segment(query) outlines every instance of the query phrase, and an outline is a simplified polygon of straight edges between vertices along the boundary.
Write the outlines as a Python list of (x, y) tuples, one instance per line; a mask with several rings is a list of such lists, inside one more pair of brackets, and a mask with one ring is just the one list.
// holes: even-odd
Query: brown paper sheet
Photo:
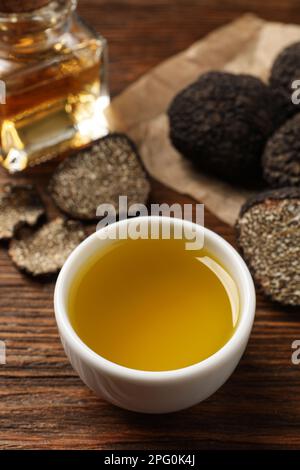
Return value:
[(172, 146), (168, 137), (168, 120), (165, 113), (169, 103), (176, 93), (197, 78), (200, 74), (210, 70), (225, 70), (237, 73), (250, 73), (267, 81), (272, 62), (280, 50), (289, 44), (300, 40), (300, 26), (277, 23), (270, 23), (249, 14), (213, 32), (181, 53), (174, 56), (157, 66), (114, 99), (107, 113), (109, 124), (112, 130), (128, 133), (138, 146), (146, 169), (154, 178), (182, 194), (186, 194), (203, 203), (224, 222), (233, 225), (242, 204), (250, 193), (236, 188), (215, 178), (196, 172), (190, 165)]

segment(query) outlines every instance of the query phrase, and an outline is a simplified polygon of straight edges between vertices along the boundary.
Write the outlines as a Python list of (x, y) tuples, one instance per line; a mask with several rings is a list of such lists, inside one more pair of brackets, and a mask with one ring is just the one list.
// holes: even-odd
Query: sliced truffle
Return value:
[(145, 203), (148, 197), (150, 187), (136, 149), (134, 145), (124, 134), (111, 134), (95, 142), (89, 147), (78, 152), (61, 163), (53, 175), (49, 186), (49, 190), (57, 206), (66, 213), (75, 218), (91, 220), (96, 218), (96, 209), (101, 203), (111, 204), (118, 210), (119, 195), (128, 196), (128, 205), (136, 203)]
[(15, 264), (19, 269), (28, 273), (34, 276), (44, 276), (54, 274), (59, 271), (70, 254), (75, 248), (86, 236), (86, 232), (83, 226), (80, 222), (61, 218), (57, 218), (52, 221), (42, 226), (38, 231), (24, 230), (19, 239), (13, 239), (10, 243), (9, 254)]
[(289, 105), (291, 109), (291, 112), (296, 112), (300, 110), (300, 105), (292, 102), (292, 94), (294, 90), (292, 87), (292, 83), (296, 80), (300, 80), (300, 41), (287, 47), (281, 51), (275, 60), (272, 67), (269, 80), (270, 86), (277, 90), (281, 90), (286, 97), (286, 101)]
[(276, 131), (268, 141), (263, 155), (262, 162), (264, 176), (267, 182), (273, 187), (296, 186), (300, 186), (300, 142), (299, 138), (300, 124), (300, 114), (297, 114)]
[(39, 195), (32, 185), (24, 185), (8, 184), (10, 183), (4, 185), (4, 186), (0, 193), (0, 239), (10, 239), (21, 225), (26, 224), (32, 226), (36, 224), (39, 219), (45, 212), (45, 208)]
[(270, 299), (286, 306), (300, 306), (300, 188), (282, 188), (275, 190), (265, 191), (249, 199), (242, 208), (236, 226), (238, 242), (244, 257), (250, 269), (257, 284)]
[(237, 75), (221, 72), (210, 72), (203, 75), (194, 83), (183, 90), (175, 97), (170, 106), (168, 112), (170, 123), (170, 137), (173, 144), (184, 156), (191, 160), (198, 166), (224, 179), (235, 182), (250, 181), (257, 178), (261, 173), (260, 161), (265, 142), (274, 129), (274, 118), (278, 104), (271, 89), (256, 77), (245, 75)]

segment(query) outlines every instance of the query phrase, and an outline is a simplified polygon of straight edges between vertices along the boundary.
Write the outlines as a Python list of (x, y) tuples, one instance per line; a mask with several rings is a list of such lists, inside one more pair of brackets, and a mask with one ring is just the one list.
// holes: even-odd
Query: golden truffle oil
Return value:
[(0, 160), (5, 168), (12, 172), (21, 171), (27, 167), (51, 158), (70, 149), (79, 147), (105, 134), (107, 130), (103, 111), (109, 101), (106, 77), (106, 43), (104, 39), (90, 30), (75, 14), (76, 1), (72, 0), (58, 0), (54, 2), (43, 0), (37, 0), (34, 4), (37, 9), (30, 11), (26, 10), (26, 1), (19, 6), (26, 11), (0, 13), (0, 77), (6, 87), (6, 103), (0, 107), (1, 151)]
[(86, 345), (101, 356), (120, 365), (135, 369), (147, 371), (162, 371), (178, 369), (197, 363), (207, 358), (216, 352), (230, 339), (238, 322), (239, 310), (239, 301), (237, 289), (234, 281), (217, 260), (204, 249), (197, 251), (185, 249), (185, 240), (174, 239), (130, 239), (114, 241), (107, 250), (93, 256), (83, 267), (76, 276), (71, 288), (68, 307), (71, 323), (75, 331)]

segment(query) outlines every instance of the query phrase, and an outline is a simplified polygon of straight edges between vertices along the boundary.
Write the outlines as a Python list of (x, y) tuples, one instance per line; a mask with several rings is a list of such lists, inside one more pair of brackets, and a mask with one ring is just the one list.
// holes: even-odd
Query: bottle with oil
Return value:
[(0, 0), (0, 78), (5, 90), (5, 104), (0, 104), (0, 129), (1, 133), (0, 162), (9, 172), (13, 173), (54, 157), (71, 149), (79, 147), (107, 133), (104, 111), (109, 102), (107, 78), (107, 48), (105, 39), (94, 32), (79, 18), (75, 11), (77, 0)]

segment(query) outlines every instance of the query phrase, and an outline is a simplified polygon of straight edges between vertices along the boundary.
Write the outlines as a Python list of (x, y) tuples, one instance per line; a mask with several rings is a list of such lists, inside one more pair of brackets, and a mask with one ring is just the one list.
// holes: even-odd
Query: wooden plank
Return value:
[[(204, 403), (182, 412), (164, 416), (146, 416), (120, 410), (95, 397), (82, 383), (70, 366), (61, 347), (54, 320), (52, 302), (54, 283), (39, 283), (22, 275), (11, 265), (5, 245), (0, 247), (0, 338), (7, 343), (7, 365), (0, 367), (0, 448), (87, 449), (125, 449), (278, 448), (300, 448), (300, 400), (298, 394), (300, 383), (299, 367), (291, 365), (291, 342), (300, 336), (300, 326), (297, 314), (274, 306), (259, 296), (255, 325), (248, 348), (236, 372), (222, 389)], [(235, 18), (246, 11), (252, 11), (267, 19), (296, 22), (300, 20), (300, 8), (297, 0), (272, 0), (265, 2), (258, 0), (127, 0), (81, 0), (79, 9), (86, 19), (110, 41), (111, 85), (114, 95), (160, 61), (181, 50), (213, 29)], [(152, 202), (191, 202), (189, 198), (183, 197), (153, 181), (151, 197)], [(206, 225), (234, 244), (234, 231), (210, 213), (206, 213)], [(50, 174), (44, 166), (34, 172), (34, 178), (43, 190)], [(6, 180), (6, 174), (0, 170), (0, 184)]]

